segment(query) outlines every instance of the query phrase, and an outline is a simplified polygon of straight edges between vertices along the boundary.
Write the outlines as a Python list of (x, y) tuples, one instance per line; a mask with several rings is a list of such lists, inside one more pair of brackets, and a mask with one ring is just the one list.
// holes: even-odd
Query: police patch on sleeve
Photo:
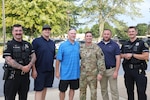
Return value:
[(7, 45), (5, 45), (4, 48), (5, 51), (7, 49)]
[(145, 42), (144, 45), (145, 47), (149, 48), (148, 44)]

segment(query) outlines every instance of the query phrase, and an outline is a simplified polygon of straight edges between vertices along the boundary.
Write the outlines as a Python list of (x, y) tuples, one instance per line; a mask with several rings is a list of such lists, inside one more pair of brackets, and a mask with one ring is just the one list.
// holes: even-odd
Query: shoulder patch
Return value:
[(149, 48), (148, 44), (145, 42), (144, 45), (145, 47)]
[(4, 52), (7, 48), (7, 45), (4, 46)]

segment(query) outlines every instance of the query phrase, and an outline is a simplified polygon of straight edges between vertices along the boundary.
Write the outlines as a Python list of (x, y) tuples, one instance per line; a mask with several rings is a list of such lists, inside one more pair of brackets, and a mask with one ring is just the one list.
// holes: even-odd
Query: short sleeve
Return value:
[(149, 47), (147, 43), (143, 41), (142, 44), (142, 52), (149, 52)]
[(61, 44), (60, 46), (57, 53), (56, 58), (56, 59), (61, 61), (62, 60), (63, 52), (63, 48)]
[(12, 56), (12, 46), (13, 46), (11, 42), (12, 41), (8, 41), (4, 47), (3, 56), (4, 59), (6, 56)]

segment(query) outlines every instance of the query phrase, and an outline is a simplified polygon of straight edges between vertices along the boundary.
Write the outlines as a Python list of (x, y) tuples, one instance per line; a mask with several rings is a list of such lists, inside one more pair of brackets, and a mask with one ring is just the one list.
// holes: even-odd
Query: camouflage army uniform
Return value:
[(89, 85), (91, 93), (91, 100), (96, 100), (97, 98), (97, 74), (101, 74), (102, 75), (105, 70), (105, 67), (104, 56), (102, 51), (97, 45), (93, 43), (92, 45), (88, 46), (87, 46), (84, 44), (81, 45), (80, 48), (81, 63), (81, 67), (80, 82), (80, 100), (86, 100), (86, 93), (87, 85)]

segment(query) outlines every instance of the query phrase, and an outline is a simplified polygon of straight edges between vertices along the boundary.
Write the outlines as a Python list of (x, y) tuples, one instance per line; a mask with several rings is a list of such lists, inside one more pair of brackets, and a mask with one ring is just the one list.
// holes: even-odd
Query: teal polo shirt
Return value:
[(70, 80), (79, 79), (80, 75), (80, 58), (79, 54), (80, 50), (79, 47), (80, 47), (78, 42), (74, 42), (73, 44), (68, 40), (64, 42), (60, 45), (60, 46), (58, 50), (58, 52), (56, 58), (58, 60), (61, 62), (60, 67), (60, 79), (63, 80)]

